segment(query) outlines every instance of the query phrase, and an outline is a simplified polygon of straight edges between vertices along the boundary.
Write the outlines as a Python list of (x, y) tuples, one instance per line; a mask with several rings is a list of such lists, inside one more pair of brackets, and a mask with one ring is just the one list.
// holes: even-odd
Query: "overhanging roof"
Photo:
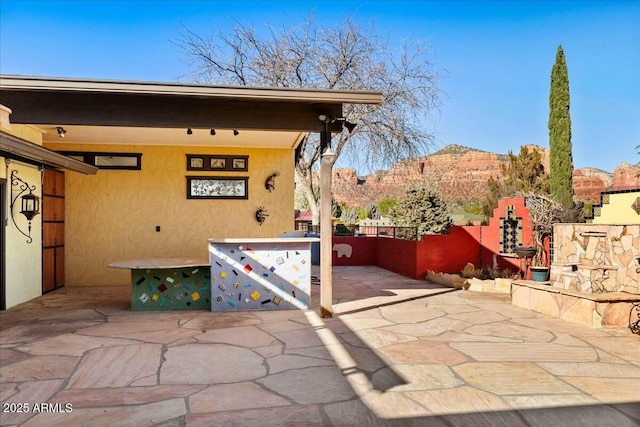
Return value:
[(41, 146), (22, 139), (0, 130), (0, 153), (12, 158), (23, 159), (35, 164), (44, 165), (67, 169), (85, 174), (96, 174), (98, 168), (66, 156), (57, 153)]
[[(183, 128), (264, 130), (304, 132), (322, 132), (325, 124), (318, 120), (319, 113), (341, 118), (343, 103), (366, 104), (382, 104), (382, 93), (376, 92), (319, 90), (315, 89), (264, 88), (197, 85), (193, 84), (115, 81), (0, 75), (0, 103), (14, 110), (10, 120), (14, 123), (31, 124)], [(331, 130), (338, 133), (341, 129), (341, 122), (331, 123)]]

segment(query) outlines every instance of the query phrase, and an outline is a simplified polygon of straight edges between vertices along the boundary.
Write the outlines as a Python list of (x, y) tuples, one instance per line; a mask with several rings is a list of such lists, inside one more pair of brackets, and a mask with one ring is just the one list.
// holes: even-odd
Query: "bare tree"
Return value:
[[(403, 43), (398, 49), (392, 48), (378, 36), (373, 26), (365, 31), (349, 18), (336, 27), (317, 25), (312, 16), (301, 24), (280, 29), (266, 25), (266, 31), (261, 32), (252, 27), (238, 23), (229, 34), (218, 33), (214, 36), (206, 38), (185, 29), (176, 43), (183, 51), (193, 70), (186, 76), (198, 83), (322, 89), (380, 91), (383, 95), (383, 104), (379, 106), (346, 104), (342, 113), (347, 121), (358, 124), (352, 133), (344, 131), (333, 138), (332, 146), (337, 158), (343, 154), (373, 168), (405, 158), (424, 154), (433, 143), (433, 136), (426, 128), (426, 120), (438, 104), (439, 91), (436, 84), (439, 77), (430, 60), (430, 50), (420, 44)], [(309, 201), (315, 225), (319, 218), (319, 199), (313, 190), (320, 157), (319, 134), (309, 134), (297, 149), (296, 178)]]
[(561, 222), (560, 218), (562, 215), (563, 205), (552, 196), (536, 193), (530, 191), (520, 193), (525, 198), (532, 225), (532, 235), (537, 251), (534, 260), (534, 266), (543, 266), (552, 262), (548, 258), (544, 248), (544, 240), (553, 234), (553, 224)]

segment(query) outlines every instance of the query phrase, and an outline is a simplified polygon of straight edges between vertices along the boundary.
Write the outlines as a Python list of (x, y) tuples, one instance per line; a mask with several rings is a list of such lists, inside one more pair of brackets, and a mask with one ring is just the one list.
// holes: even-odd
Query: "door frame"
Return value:
[(6, 231), (7, 223), (6, 200), (6, 187), (7, 179), (0, 179), (0, 258), (0, 310), (6, 310)]

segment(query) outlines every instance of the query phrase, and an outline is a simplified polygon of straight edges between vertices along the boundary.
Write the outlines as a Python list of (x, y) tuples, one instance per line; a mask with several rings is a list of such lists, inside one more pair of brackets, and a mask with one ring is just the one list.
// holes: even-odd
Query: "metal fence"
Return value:
[[(418, 231), (417, 227), (376, 226), (360, 226), (356, 225), (350, 226), (346, 226), (343, 224), (339, 224), (333, 227), (333, 236), (356, 236), (385, 237), (409, 240), (418, 240)], [(302, 230), (306, 233), (320, 234), (320, 226), (306, 223), (299, 223), (297, 229)]]

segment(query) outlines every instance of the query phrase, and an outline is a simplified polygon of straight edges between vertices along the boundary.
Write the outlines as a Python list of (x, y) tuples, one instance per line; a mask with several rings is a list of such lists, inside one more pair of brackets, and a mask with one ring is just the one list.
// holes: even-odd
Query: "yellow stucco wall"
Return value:
[(603, 203), (600, 210), (600, 215), (594, 216), (592, 223), (597, 224), (640, 224), (640, 216), (632, 207), (635, 202), (640, 198), (640, 190), (620, 193), (604, 193), (603, 197), (608, 197), (608, 203)]
[[(214, 237), (274, 237), (294, 227), (294, 150), (189, 147), (97, 145), (73, 145), (56, 143), (46, 145), (49, 149), (58, 150), (142, 153), (142, 171), (110, 170), (99, 170), (96, 175), (86, 175), (70, 172), (66, 172), (65, 225), (65, 260), (66, 286), (87, 286), (130, 285), (130, 271), (107, 268), (109, 263), (120, 260), (167, 257), (192, 257), (208, 259), (207, 239)], [(248, 200), (186, 199), (186, 176), (248, 176)], [(186, 154), (248, 155), (248, 172), (195, 172), (186, 170)], [(275, 171), (281, 172), (276, 179), (276, 189), (270, 193), (265, 187), (265, 179)], [(255, 219), (255, 211), (263, 206), (269, 215), (261, 227)], [(156, 233), (156, 226), (161, 226), (161, 231)]]

